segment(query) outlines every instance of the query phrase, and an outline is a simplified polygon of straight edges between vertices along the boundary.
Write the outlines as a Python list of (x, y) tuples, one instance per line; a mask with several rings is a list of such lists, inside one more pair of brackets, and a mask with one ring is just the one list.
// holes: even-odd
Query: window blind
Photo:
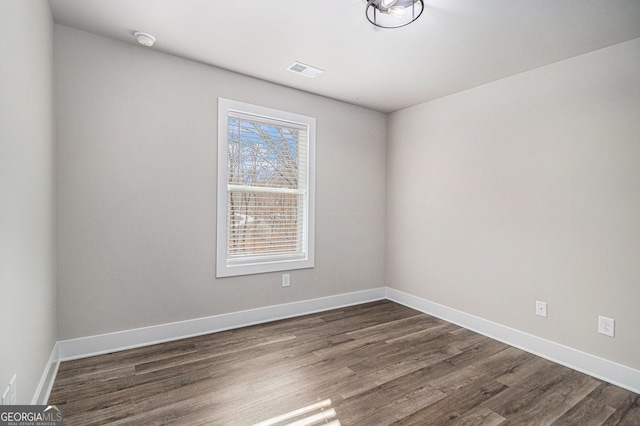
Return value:
[(306, 225), (308, 215), (308, 145), (307, 126), (291, 122), (235, 111), (229, 111), (227, 127), (228, 154), (227, 159), (228, 176), (227, 189), (227, 264), (239, 264), (300, 258), (306, 257), (307, 244)]

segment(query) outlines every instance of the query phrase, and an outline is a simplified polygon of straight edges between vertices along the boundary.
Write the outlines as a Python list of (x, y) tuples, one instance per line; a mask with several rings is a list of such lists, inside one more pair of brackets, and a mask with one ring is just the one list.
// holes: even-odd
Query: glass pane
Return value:
[(301, 195), (242, 191), (238, 192), (229, 191), (228, 253), (230, 257), (238, 256), (297, 253), (300, 247), (299, 236), (299, 206), (301, 206)]
[(240, 118), (230, 117), (228, 121), (228, 137), (229, 151), (228, 156), (229, 184), (252, 186), (286, 188), (298, 189), (298, 170), (299, 152), (298, 143), (300, 130), (298, 129), (256, 122)]

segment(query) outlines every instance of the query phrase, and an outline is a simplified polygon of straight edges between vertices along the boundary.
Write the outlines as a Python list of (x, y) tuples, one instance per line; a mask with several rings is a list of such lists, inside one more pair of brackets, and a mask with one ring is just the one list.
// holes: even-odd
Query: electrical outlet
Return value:
[(613, 319), (602, 316), (598, 316), (598, 333), (606, 335), (614, 338), (615, 330), (615, 320)]
[(8, 386), (2, 395), (2, 405), (10, 405), (11, 393), (11, 388), (9, 387)]
[(10, 382), (10, 404), (12, 405), (16, 405), (17, 401), (17, 396), (16, 379), (16, 375), (14, 374)]
[(290, 274), (282, 274), (282, 287), (289, 287), (290, 285)]
[(547, 304), (546, 302), (536, 301), (536, 315), (541, 316), (546, 318), (548, 316), (547, 313)]

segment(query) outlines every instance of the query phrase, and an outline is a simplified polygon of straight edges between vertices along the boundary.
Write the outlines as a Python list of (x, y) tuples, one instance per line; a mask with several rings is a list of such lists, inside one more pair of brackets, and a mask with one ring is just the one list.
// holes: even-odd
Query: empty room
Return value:
[(212, 425), (639, 425), (640, 415), (640, 0), (0, 0), (0, 426), (36, 414), (64, 425), (141, 424)]

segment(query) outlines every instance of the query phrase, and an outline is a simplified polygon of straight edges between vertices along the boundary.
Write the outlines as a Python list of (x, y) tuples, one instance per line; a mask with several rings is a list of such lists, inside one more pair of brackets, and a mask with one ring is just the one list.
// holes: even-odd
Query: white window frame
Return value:
[[(223, 98), (218, 98), (218, 160), (217, 183), (217, 236), (216, 277), (225, 277), (308, 268), (315, 267), (315, 147), (316, 122), (315, 118)], [(227, 252), (228, 244), (228, 209), (227, 202), (229, 196), (228, 143), (228, 120), (230, 111), (255, 116), (261, 119), (267, 119), (290, 123), (307, 127), (307, 178), (308, 186), (306, 190), (305, 205), (302, 210), (305, 215), (306, 229), (302, 229), (303, 235), (301, 253), (293, 257), (289, 255), (261, 256), (240, 262), (230, 258)]]

